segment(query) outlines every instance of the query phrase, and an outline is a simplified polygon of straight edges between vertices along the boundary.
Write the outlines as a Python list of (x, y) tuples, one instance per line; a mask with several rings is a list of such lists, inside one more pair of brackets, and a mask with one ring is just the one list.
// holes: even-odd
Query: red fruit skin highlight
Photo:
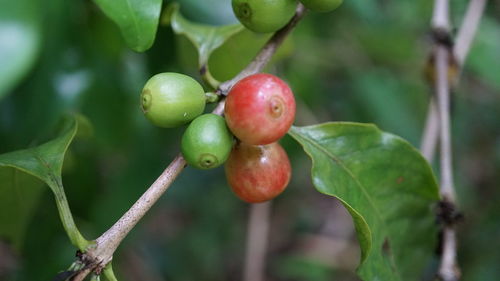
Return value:
[(291, 176), (291, 167), (289, 159), (284, 149), (277, 143), (255, 146), (243, 143), (237, 143), (234, 147), (225, 165), (226, 178), (233, 192), (242, 200), (249, 203), (257, 203), (270, 200), (282, 193), (288, 184)]
[(234, 135), (243, 142), (248, 144), (259, 145), (269, 144), (275, 142), (285, 135), (294, 121), (296, 108), (295, 100), (292, 92), (286, 83), (274, 75), (269, 74), (259, 73), (245, 78), (236, 83), (228, 94), (225, 105), (225, 116), (227, 124)]

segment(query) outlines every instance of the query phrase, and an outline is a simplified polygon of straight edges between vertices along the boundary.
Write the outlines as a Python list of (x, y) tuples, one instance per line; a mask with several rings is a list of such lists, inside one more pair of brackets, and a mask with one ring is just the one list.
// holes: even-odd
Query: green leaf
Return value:
[(160, 16), (162, 1), (160, 0), (94, 0), (104, 13), (118, 25), (123, 35), (128, 46), (134, 50), (139, 52), (143, 52), (151, 47), (155, 38)]
[(40, 17), (39, 2), (35, 0), (21, 0), (17, 1), (2, 1), (0, 12), (0, 99), (8, 93), (21, 79), (30, 69), (34, 62), (40, 46)]
[(204, 69), (202, 73), (208, 75), (208, 77), (203, 77), (213, 86), (217, 83), (212, 77), (208, 69), (208, 60), (213, 51), (218, 48), (232, 36), (243, 30), (243, 26), (240, 24), (218, 26), (214, 26), (190, 22), (181, 15), (178, 4), (174, 3), (168, 6), (163, 22), (171, 24), (173, 30), (177, 34), (186, 36), (195, 47), (198, 53), (198, 65), (200, 69)]
[(418, 280), (433, 250), (437, 233), (432, 206), (439, 198), (438, 187), (430, 167), (417, 150), (404, 140), (394, 135), (383, 132), (373, 125), (339, 122), (303, 127), (292, 127), (289, 134), (302, 145), (307, 154), (312, 158), (312, 179), (316, 189), (322, 193), (338, 198), (350, 213), (353, 219), (361, 249), (361, 258), (358, 273), (363, 280), (382, 280), (386, 281), (397, 280)]
[[(64, 157), (67, 150), (77, 131), (78, 125), (76, 118), (72, 117), (64, 121), (61, 132), (58, 137), (37, 147), (11, 152), (0, 155), (0, 170), (2, 175), (7, 178), (0, 187), (0, 191), (4, 192), (20, 186), (18, 181), (17, 183), (15, 176), (19, 173), (13, 173), (12, 168), (16, 170), (32, 176), (42, 181), (48, 185), (55, 195), (56, 202), (63, 225), (72, 243), (83, 251), (89, 243), (80, 233), (75, 224), (66, 198), (62, 182), (61, 174)], [(23, 185), (23, 189), (29, 188), (30, 185)], [(15, 184), (15, 186), (9, 185), (9, 182)], [(14, 192), (22, 192), (22, 190), (18, 190)], [(10, 171), (10, 179), (8, 176)]]

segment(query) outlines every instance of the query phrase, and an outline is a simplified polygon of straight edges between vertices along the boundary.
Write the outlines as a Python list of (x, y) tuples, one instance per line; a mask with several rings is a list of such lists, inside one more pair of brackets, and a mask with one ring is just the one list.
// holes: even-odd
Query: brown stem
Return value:
[(96, 240), (96, 247), (87, 253), (89, 255), (93, 255), (103, 266), (110, 262), (113, 254), (118, 246), (125, 237), (168, 188), (180, 173), (186, 165), (186, 162), (180, 153), (170, 164), (147, 190), (132, 206), (116, 223)]
[[(115, 251), (125, 237), (168, 188), (182, 171), (186, 164), (180, 153), (168, 166), (159, 177), (122, 217), (109, 229), (97, 239), (95, 244), (85, 252), (87, 269), (79, 273), (74, 280), (82, 280), (89, 274), (93, 272), (99, 272), (110, 262)], [(234, 78), (221, 84), (217, 92), (226, 95), (230, 88), (239, 80), (249, 75), (259, 72), (264, 68), (286, 37), (304, 15), (305, 9), (303, 5), (299, 4), (295, 15), (286, 26), (273, 35), (260, 51), (251, 63)], [(221, 100), (213, 111), (214, 114), (222, 115), (224, 110), (224, 105), (225, 101)]]
[(81, 271), (76, 275), (71, 278), (71, 281), (82, 281), (92, 272), (95, 267), (87, 267)]

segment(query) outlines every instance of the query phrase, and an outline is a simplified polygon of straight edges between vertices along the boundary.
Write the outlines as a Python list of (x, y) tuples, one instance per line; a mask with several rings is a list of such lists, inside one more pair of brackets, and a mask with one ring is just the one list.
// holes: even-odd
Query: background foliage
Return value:
[[(182, 72), (198, 78), (196, 53), (187, 40), (175, 35), (169, 26), (159, 26), (155, 43), (146, 53), (135, 53), (127, 47), (118, 27), (91, 1), (47, 1), (42, 7), (33, 0), (13, 1), (2, 1), (0, 14), (0, 153), (35, 146), (51, 138), (61, 117), (68, 112), (79, 112), (86, 116), (92, 126), (93, 134), (76, 140), (69, 148), (63, 169), (63, 178), (67, 196), (77, 224), (86, 237), (96, 237), (110, 226), (142, 193), (177, 153), (183, 128), (166, 130), (153, 127), (143, 117), (138, 105), (139, 93), (145, 81), (153, 74), (166, 71)], [(433, 1), (375, 1), (349, 0), (331, 14), (311, 13), (302, 21), (268, 70), (285, 79), (293, 89), (298, 103), (297, 125), (344, 120), (375, 123), (384, 130), (401, 136), (418, 147), (430, 91), (421, 76), (429, 45), (427, 33)], [(248, 205), (237, 200), (226, 186), (223, 170), (201, 171), (188, 168), (119, 248), (114, 267), (121, 280), (236, 280), (240, 277)], [(500, 86), (498, 78), (500, 71), (499, 6), (491, 1), (466, 64), (461, 82), (455, 93), (452, 107), (456, 178), (460, 204), (466, 214), (466, 221), (459, 229), (459, 257), (465, 280), (500, 280), (498, 235), (500, 230), (496, 219), (500, 213), (497, 203), (500, 160)], [(310, 161), (294, 141), (286, 137), (282, 142), (291, 157), (294, 175), (287, 191), (274, 202), (268, 270), (271, 280), (357, 280), (353, 272), (359, 258), (359, 251), (350, 219), (338, 202), (315, 191), (309, 178)], [(20, 177), (19, 181), (34, 188), (13, 191), (0, 188), (0, 280), (50, 280), (56, 272), (67, 267), (74, 251), (61, 225), (51, 192), (36, 180)], [(249, 60), (259, 47), (252, 39), (257, 38), (263, 44), (266, 36), (243, 32), (214, 52), (209, 63), (215, 77), (222, 80), (229, 78)], [(180, 0), (182, 13), (189, 19), (208, 24), (236, 23), (228, 0)], [(455, 25), (459, 22), (467, 1), (452, 1)], [(24, 48), (11, 48), (16, 40), (25, 41)], [(10, 221), (14, 215), (26, 219), (15, 222)], [(429, 264), (430, 273), (436, 264)]]

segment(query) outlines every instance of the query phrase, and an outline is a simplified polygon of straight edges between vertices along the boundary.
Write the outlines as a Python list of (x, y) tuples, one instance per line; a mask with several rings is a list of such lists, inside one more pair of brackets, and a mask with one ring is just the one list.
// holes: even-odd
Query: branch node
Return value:
[(452, 50), (454, 45), (454, 40), (449, 30), (441, 27), (433, 27), (431, 30), (431, 35), (433, 40), (435, 44), (444, 46), (449, 49)]
[(457, 209), (456, 204), (445, 198), (440, 200), (437, 206), (437, 219), (439, 224), (448, 227), (453, 227), (460, 223), (464, 221), (465, 217), (463, 213)]

